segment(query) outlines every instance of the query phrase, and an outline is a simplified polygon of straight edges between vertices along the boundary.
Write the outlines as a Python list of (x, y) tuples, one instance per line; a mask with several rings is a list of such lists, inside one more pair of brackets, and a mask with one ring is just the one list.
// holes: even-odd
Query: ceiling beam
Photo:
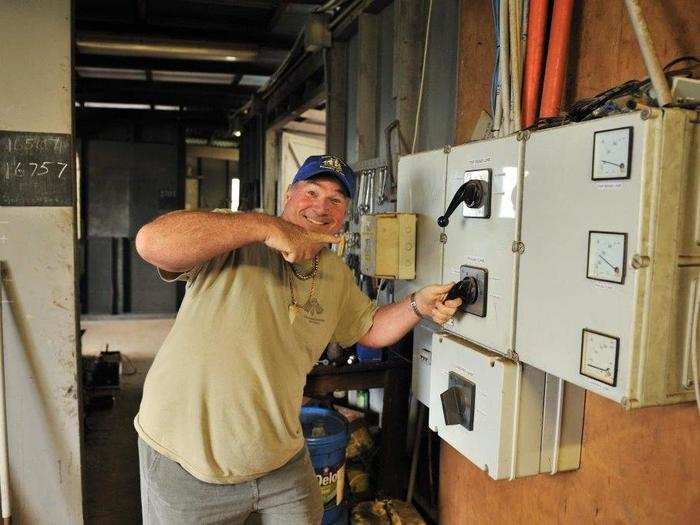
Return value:
[(93, 67), (102, 68), (135, 69), (213, 73), (263, 75), (270, 76), (274, 71), (276, 67), (251, 63), (235, 62), (189, 60), (126, 56), (92, 55), (77, 53), (76, 58), (76, 67)]
[(127, 37), (136, 37), (152, 39), (185, 40), (194, 40), (228, 44), (239, 42), (250, 44), (256, 44), (266, 48), (287, 51), (291, 48), (294, 42), (294, 37), (274, 35), (267, 31), (267, 18), (263, 17), (259, 23), (233, 24), (225, 20), (209, 23), (197, 20), (186, 20), (172, 19), (166, 24), (157, 25), (151, 15), (148, 24), (128, 22), (122, 20), (94, 21), (82, 21), (78, 18), (75, 23), (76, 35), (77, 40), (83, 35), (99, 35)]
[(76, 84), (75, 97), (78, 101), (138, 103), (189, 106), (204, 108), (238, 108), (249, 99), (252, 90), (243, 86), (229, 86), (183, 83), (132, 81), (97, 79), (80, 79)]

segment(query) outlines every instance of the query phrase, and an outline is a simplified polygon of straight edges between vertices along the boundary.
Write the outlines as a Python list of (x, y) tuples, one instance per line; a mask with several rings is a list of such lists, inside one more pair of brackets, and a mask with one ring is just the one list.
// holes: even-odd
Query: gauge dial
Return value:
[(594, 134), (594, 143), (592, 177), (593, 180), (603, 180), (626, 179), (630, 177), (631, 150), (632, 144), (632, 128), (630, 127), (616, 129), (599, 131)]
[(582, 336), (580, 374), (595, 379), (611, 386), (616, 386), (619, 345), (619, 338), (591, 330), (583, 328)]
[(587, 277), (591, 279), (621, 284), (624, 283), (626, 259), (626, 245), (627, 235), (624, 233), (590, 231), (589, 235), (588, 248)]

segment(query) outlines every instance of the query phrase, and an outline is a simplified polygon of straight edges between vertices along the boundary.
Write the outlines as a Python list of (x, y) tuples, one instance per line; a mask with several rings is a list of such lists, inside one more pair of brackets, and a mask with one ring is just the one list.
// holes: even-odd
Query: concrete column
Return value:
[[(49, 524), (74, 524), (83, 522), (80, 393), (78, 377), (79, 343), (77, 335), (78, 318), (76, 299), (75, 178), (74, 163), (69, 160), (67, 165), (46, 163), (47, 170), (61, 169), (60, 176), (52, 172), (53, 183), (42, 186), (27, 175), (35, 169), (28, 153), (21, 167), (23, 182), (12, 187), (5, 186), (1, 198), (12, 198), (12, 205), (0, 206), (0, 259), (3, 263), (3, 298), (2, 309), (8, 427), (12, 521), (16, 523)], [(2, 2), (0, 21), (0, 53), (2, 57), (0, 120), (0, 137), (5, 137), (6, 145), (0, 144), (0, 166), (12, 157), (6, 131), (63, 134), (62, 156), (72, 160), (72, 123), (71, 0), (9, 0)], [(42, 162), (45, 151), (37, 147), (34, 161)], [(35, 144), (30, 135), (21, 135), (28, 145)]]

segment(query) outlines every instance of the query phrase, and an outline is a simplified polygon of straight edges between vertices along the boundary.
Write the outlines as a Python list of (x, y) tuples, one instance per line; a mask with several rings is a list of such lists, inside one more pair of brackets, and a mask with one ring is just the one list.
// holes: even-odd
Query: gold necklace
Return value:
[(319, 258), (318, 253), (313, 259), (313, 265), (311, 270), (308, 274), (304, 274), (298, 271), (294, 263), (288, 263), (290, 266), (295, 276), (296, 277), (301, 280), (307, 280), (311, 278), (316, 276), (317, 270), (318, 270)]
[[(294, 285), (292, 275), (286, 272), (287, 274), (291, 298), (291, 302), (288, 307), (288, 311), (290, 322), (292, 324), (298, 314), (305, 310), (304, 306), (310, 302), (314, 295), (316, 285), (317, 263), (306, 279), (301, 280), (312, 279), (307, 299), (305, 303), (301, 304), (296, 302), (294, 290)], [(296, 276), (295, 272), (292, 273)]]

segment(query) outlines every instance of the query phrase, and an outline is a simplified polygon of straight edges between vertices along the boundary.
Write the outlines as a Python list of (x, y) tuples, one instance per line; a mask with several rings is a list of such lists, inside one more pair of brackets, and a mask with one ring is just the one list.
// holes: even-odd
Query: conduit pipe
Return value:
[(8, 449), (7, 426), (4, 357), (3, 324), (2, 314), (4, 263), (0, 260), (0, 503), (2, 511), (3, 525), (9, 525), (11, 521), (11, 507), (9, 477), (9, 458)]
[(510, 53), (511, 83), (512, 104), (511, 102), (512, 112), (511, 116), (512, 122), (510, 128), (511, 132), (518, 132), (521, 128), (521, 28), (521, 17), (520, 0), (509, 0), (509, 19)]
[(659, 106), (663, 107), (672, 103), (672, 98), (666, 77), (660, 63), (652, 42), (651, 36), (640, 6), (637, 0), (625, 0), (626, 7), (641, 51), (646, 68), (657, 96)]
[(522, 113), (523, 125), (526, 129), (536, 123), (538, 116), (540, 95), (542, 84), (542, 76), (544, 68), (544, 59), (546, 28), (549, 5), (549, 0), (530, 0), (529, 13), (527, 24), (527, 41), (525, 59), (523, 85), (523, 108)]
[(499, 35), (500, 45), (499, 62), (500, 84), (501, 88), (500, 95), (500, 99), (502, 110), (502, 123), (499, 129), (500, 131), (499, 136), (506, 136), (510, 134), (510, 128), (511, 112), (510, 101), (509, 48), (509, 28), (508, 5), (508, 0), (501, 0), (499, 7)]
[(572, 20), (574, 0), (554, 0), (550, 33), (540, 112), (540, 118), (547, 118), (559, 116), (564, 88), (565, 77)]
[(559, 452), (561, 444), (561, 435), (563, 420), (563, 409), (564, 399), (565, 383), (563, 379), (558, 378), (558, 386), (557, 384), (558, 392), (556, 413), (555, 434), (552, 455), (552, 462), (550, 470), (550, 474), (553, 475), (558, 472)]
[(517, 361), (515, 393), (513, 416), (513, 429), (511, 447), (511, 469), (509, 479), (512, 482), (517, 476), (518, 449), (520, 408), (521, 400), (523, 364)]

